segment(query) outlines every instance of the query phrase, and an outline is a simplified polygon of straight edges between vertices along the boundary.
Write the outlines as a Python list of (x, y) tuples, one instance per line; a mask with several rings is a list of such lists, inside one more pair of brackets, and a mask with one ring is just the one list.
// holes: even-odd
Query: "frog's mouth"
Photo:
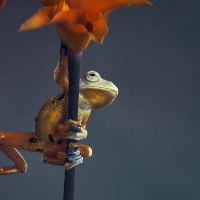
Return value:
[(80, 94), (85, 100), (86, 101), (90, 104), (94, 111), (95, 110), (100, 109), (107, 106), (113, 102), (117, 96), (118, 94), (118, 89), (116, 88), (106, 88), (102, 87), (86, 86), (87, 87), (80, 88)]
[(111, 81), (107, 81), (103, 79), (100, 79), (103, 81), (107, 83), (104, 88), (104, 86), (100, 86), (102, 85), (98, 83), (100, 82), (92, 82), (94, 83), (88, 82), (88, 81), (84, 79), (80, 79), (80, 88), (79, 90), (81, 91), (90, 89), (88, 90), (100, 90), (98, 91), (102, 90), (102, 92), (105, 91), (105, 93), (111, 92), (115, 95), (113, 96), (117, 96), (118, 94), (118, 89)]
[(84, 86), (86, 87), (81, 87), (80, 89), (81, 93), (83, 90), (89, 90), (93, 91), (92, 90), (97, 91), (101, 92), (100, 91), (104, 92), (105, 90), (105, 93), (109, 93), (109, 92), (113, 93), (113, 96), (117, 96), (118, 94), (118, 88), (116, 86), (111, 88), (100, 87), (98, 86), (99, 87), (89, 86)]

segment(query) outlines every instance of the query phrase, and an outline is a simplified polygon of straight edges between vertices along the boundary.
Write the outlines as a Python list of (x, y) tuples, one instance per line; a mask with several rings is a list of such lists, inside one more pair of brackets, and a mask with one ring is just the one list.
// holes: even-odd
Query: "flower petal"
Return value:
[(45, 6), (53, 6), (55, 10), (56, 9), (60, 11), (62, 10), (63, 11), (69, 10), (69, 6), (66, 4), (65, 0), (40, 0), (41, 3)]
[(45, 6), (51, 6), (61, 1), (59, 0), (40, 0), (41, 3)]
[(72, 23), (72, 24), (65, 22), (67, 23), (63, 23), (56, 26), (57, 27), (57, 31), (60, 37), (62, 42), (65, 44), (75, 52), (80, 52), (84, 50), (88, 45), (91, 39), (91, 37), (84, 25), (76, 23)]
[(51, 20), (53, 11), (53, 7), (51, 6), (47, 6), (49, 7), (44, 7), (40, 9), (30, 18), (24, 23), (21, 26), (19, 30), (20, 32), (22, 31), (26, 31), (28, 30), (40, 28), (45, 26), (48, 25)]
[(90, 32), (89, 32), (91, 36), (92, 40), (100, 44), (104, 43), (103, 42), (104, 37), (107, 35), (108, 31), (107, 20), (105, 16), (103, 17), (102, 17), (97, 21), (95, 22), (93, 30)]
[(67, 21), (69, 23), (74, 23), (77, 17), (77, 15), (75, 11), (73, 10), (70, 10), (66, 11), (61, 11), (59, 12), (55, 15), (53, 17), (49, 23), (50, 24), (54, 23), (59, 24)]
[[(110, 10), (115, 9), (119, 7), (127, 6), (131, 6), (148, 5), (153, 5), (147, 0), (86, 0), (88, 1), (80, 0), (75, 0), (77, 1), (71, 0), (66, 0), (67, 4), (71, 7), (71, 5), (76, 4), (75, 6), (79, 6), (79, 7), (87, 12), (102, 13), (103, 13)], [(72, 3), (75, 2), (77, 3)], [(80, 5), (77, 5), (78, 4)]]
[(6, 0), (0, 0), (0, 12), (2, 10), (6, 2)]

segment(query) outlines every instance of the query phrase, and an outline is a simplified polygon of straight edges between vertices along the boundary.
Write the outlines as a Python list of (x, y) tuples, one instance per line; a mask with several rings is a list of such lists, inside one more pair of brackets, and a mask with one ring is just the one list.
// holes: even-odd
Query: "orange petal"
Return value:
[(66, 2), (69, 6), (71, 8), (77, 8), (82, 4), (86, 2), (83, 0), (66, 0)]
[(58, 1), (57, 5), (59, 10), (65, 11), (69, 10), (69, 6), (66, 4), (65, 0), (58, 0)]
[(139, 5), (137, 6), (142, 5), (152, 5), (152, 3), (147, 0), (119, 0), (118, 3), (119, 1), (119, 6), (136, 6)]
[(69, 10), (69, 8), (65, 1), (66, 0), (40, 0), (41, 3), (45, 6), (53, 6), (59, 10), (60, 12), (60, 10), (64, 11)]
[(6, 2), (6, 0), (0, 0), (0, 12), (2, 10)]
[(62, 42), (64, 43), (75, 52), (82, 52), (88, 45), (91, 39), (91, 37), (89, 33), (87, 31), (84, 25), (76, 23), (70, 24), (66, 22), (59, 25), (57, 25), (57, 31), (60, 37)]
[(51, 20), (49, 23), (50, 24), (55, 23), (57, 24), (62, 23), (67, 21), (69, 23), (74, 23), (77, 17), (77, 15), (75, 11), (76, 10), (70, 10), (66, 11), (61, 11), (56, 14)]
[(55, 4), (61, 0), (40, 0), (41, 3), (45, 6), (51, 6)]
[(44, 7), (40, 9), (30, 18), (24, 23), (21, 26), (19, 30), (20, 31), (26, 31), (28, 30), (40, 28), (45, 26), (48, 25), (52, 17), (53, 9), (53, 7), (51, 6), (47, 6), (49, 7)]
[[(119, 7), (127, 6), (131, 6), (148, 5), (153, 5), (147, 0), (86, 0), (88, 1), (81, 0), (76, 0), (76, 2), (78, 1), (81, 8), (82, 9), (86, 11), (86, 12), (103, 13), (110, 10), (115, 9)], [(75, 0), (71, 0), (71, 2), (73, 1)], [(69, 2), (69, 6), (71, 6), (70, 4)]]
[(106, 17), (102, 17), (97, 21), (95, 22), (93, 30), (90, 32), (89, 32), (91, 36), (92, 40), (93, 40), (98, 43), (101, 44), (103, 43), (103, 40), (106, 35), (107, 35), (108, 31), (107, 22)]

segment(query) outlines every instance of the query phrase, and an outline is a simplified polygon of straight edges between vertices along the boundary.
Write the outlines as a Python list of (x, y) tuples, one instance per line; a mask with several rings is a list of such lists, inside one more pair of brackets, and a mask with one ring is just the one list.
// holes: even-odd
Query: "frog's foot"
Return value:
[[(19, 152), (14, 148), (9, 146), (1, 145), (0, 143), (0, 149), (7, 157), (13, 161), (15, 165), (9, 166), (0, 166), (0, 175), (6, 175), (18, 173), (25, 173), (27, 170), (27, 166), (26, 162)], [(13, 142), (12, 140), (11, 142)]]
[(73, 139), (78, 140), (85, 139), (87, 135), (87, 131), (81, 127), (81, 123), (78, 121), (76, 121), (69, 119), (66, 124), (67, 125), (58, 125), (58, 130), (62, 139)]
[(83, 158), (82, 156), (79, 160), (74, 163), (73, 162), (69, 162), (65, 163), (64, 167), (67, 171), (68, 170), (79, 164), (83, 162)]
[(68, 162), (64, 164), (64, 168), (67, 170), (68, 170), (79, 164), (83, 162), (83, 158), (80, 154), (80, 152), (78, 148), (77, 149), (78, 145), (77, 143), (72, 143), (72, 141), (69, 145), (70, 148), (65, 152), (58, 152), (58, 158), (61, 159), (66, 159), (67, 157)]
[(79, 164), (83, 162), (83, 158), (80, 154), (80, 151), (77, 149), (68, 149), (67, 152), (67, 158), (68, 162), (66, 163), (65, 163), (64, 167), (67, 171), (68, 170)]

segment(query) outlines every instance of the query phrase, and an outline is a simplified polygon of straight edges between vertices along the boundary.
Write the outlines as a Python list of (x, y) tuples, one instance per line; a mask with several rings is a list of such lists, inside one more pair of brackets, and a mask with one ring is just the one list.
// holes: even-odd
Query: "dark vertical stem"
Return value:
[[(79, 91), (80, 70), (80, 69), (82, 57), (82, 52), (80, 53), (75, 53), (69, 50), (68, 51), (68, 71), (69, 87), (68, 106), (68, 119), (77, 120), (78, 118), (78, 109)], [(64, 193), (63, 200), (74, 200), (74, 195), (75, 175), (75, 167), (73, 167), (73, 168), (67, 171), (66, 169), (65, 173), (64, 188)], [(78, 142), (75, 140), (68, 139), (67, 141), (67, 145), (66, 149), (68, 148), (68, 144), (71, 142)]]

